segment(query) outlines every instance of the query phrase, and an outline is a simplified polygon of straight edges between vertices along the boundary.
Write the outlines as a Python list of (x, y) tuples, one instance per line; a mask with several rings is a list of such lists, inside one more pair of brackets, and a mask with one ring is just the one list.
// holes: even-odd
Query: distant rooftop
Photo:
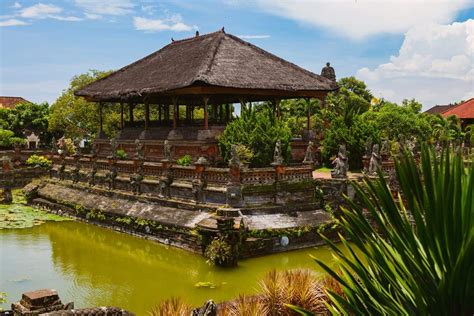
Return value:
[(457, 105), (450, 104), (448, 105), (437, 105), (431, 108), (426, 111), (425, 112), (425, 113), (436, 114), (442, 114), (452, 108), (456, 106)]
[(7, 109), (12, 109), (16, 107), (16, 105), (27, 102), (30, 102), (21, 97), (4, 96), (0, 96), (0, 108)]
[(461, 119), (474, 119), (474, 98), (472, 98), (468, 100), (453, 107), (452, 107), (441, 114), (445, 117), (452, 115), (454, 115)]

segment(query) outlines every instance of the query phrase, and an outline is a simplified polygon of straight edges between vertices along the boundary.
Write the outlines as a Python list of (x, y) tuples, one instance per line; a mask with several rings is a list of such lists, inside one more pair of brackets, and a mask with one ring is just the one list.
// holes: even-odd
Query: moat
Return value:
[[(35, 289), (46, 288), (55, 288), (66, 301), (75, 301), (76, 307), (115, 305), (132, 311), (139, 315), (145, 315), (152, 307), (165, 298), (180, 296), (184, 298), (190, 303), (199, 305), (211, 298), (218, 302), (234, 298), (240, 293), (253, 293), (260, 278), (272, 268), (281, 269), (304, 268), (319, 269), (318, 265), (311, 259), (310, 254), (331, 262), (332, 258), (328, 249), (324, 247), (288, 252), (240, 261), (237, 268), (224, 269), (208, 265), (203, 257), (186, 251), (92, 225), (73, 221), (67, 222), (49, 222), (30, 228), (0, 230), (0, 278), (2, 290), (8, 293), (8, 301), (17, 299), (24, 292)], [(197, 282), (211, 282), (214, 288), (196, 287)], [(10, 305), (3, 304), (4, 309)]]

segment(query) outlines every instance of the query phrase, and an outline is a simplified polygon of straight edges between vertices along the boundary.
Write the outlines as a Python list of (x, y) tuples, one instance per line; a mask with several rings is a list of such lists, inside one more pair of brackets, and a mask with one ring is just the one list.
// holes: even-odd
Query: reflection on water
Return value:
[[(198, 305), (210, 298), (219, 301), (230, 299), (241, 293), (253, 293), (257, 285), (257, 281), (269, 270), (273, 268), (279, 269), (303, 267), (319, 269), (308, 254), (330, 261), (330, 253), (326, 248), (312, 249), (268, 256), (240, 261), (238, 268), (228, 269), (210, 267), (202, 257), (185, 251), (87, 224), (75, 222), (48, 223), (32, 228), (0, 231), (0, 291), (7, 291), (9, 300), (18, 300), (22, 292), (42, 288), (56, 288), (64, 301), (75, 301), (76, 307), (112, 305), (120, 306), (142, 315), (158, 302), (172, 296), (182, 296), (190, 303)], [(216, 289), (197, 288), (193, 285), (201, 281), (211, 282), (217, 285)]]

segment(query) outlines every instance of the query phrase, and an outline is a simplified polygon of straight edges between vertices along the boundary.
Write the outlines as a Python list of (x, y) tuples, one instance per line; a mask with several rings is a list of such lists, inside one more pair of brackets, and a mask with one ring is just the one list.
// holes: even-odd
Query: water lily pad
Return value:
[(48, 213), (39, 209), (26, 205), (26, 201), (20, 190), (14, 190), (13, 195), (14, 199), (13, 204), (0, 205), (0, 229), (27, 228), (42, 224), (47, 221), (64, 221), (70, 219), (57, 215)]

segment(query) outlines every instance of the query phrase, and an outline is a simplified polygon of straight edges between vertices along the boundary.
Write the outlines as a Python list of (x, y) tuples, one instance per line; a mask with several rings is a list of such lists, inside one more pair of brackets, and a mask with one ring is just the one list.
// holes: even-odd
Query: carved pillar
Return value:
[(204, 102), (204, 129), (207, 130), (209, 129), (208, 120), (208, 104), (209, 98), (207, 97), (205, 97), (203, 98)]

